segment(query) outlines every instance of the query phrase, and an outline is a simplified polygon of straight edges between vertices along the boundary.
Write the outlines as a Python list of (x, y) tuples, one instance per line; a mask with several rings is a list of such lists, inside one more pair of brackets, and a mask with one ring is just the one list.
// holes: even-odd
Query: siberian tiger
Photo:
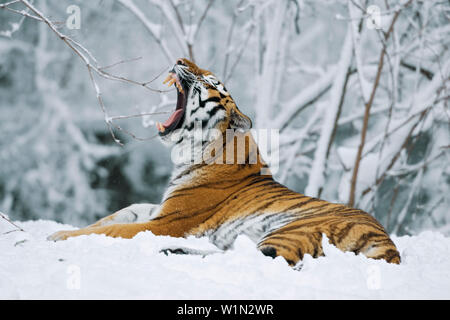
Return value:
[[(240, 233), (250, 237), (264, 254), (272, 257), (283, 256), (290, 265), (295, 265), (307, 254), (316, 257), (323, 255), (322, 244), (323, 233), (340, 250), (363, 254), (369, 258), (383, 259), (391, 263), (400, 263), (400, 256), (394, 244), (380, 223), (366, 212), (340, 204), (336, 204), (294, 192), (274, 180), (266, 164), (259, 155), (257, 146), (249, 131), (252, 121), (239, 110), (226, 88), (211, 72), (201, 69), (188, 59), (178, 59), (165, 82), (175, 85), (177, 92), (177, 103), (175, 111), (166, 122), (156, 124), (162, 142), (173, 147), (172, 154), (182, 154), (191, 156), (191, 161), (177, 161), (171, 179), (160, 205), (148, 204), (133, 205), (107, 217), (88, 227), (72, 231), (61, 231), (49, 236), (50, 240), (61, 240), (76, 236), (96, 233), (114, 237), (131, 238), (140, 232), (148, 230), (157, 235), (167, 235), (175, 237), (194, 236), (206, 236), (218, 247), (225, 250), (231, 246)], [(244, 135), (245, 149), (239, 150), (238, 141)], [(202, 130), (200, 136), (194, 139), (196, 126)], [(228, 130), (234, 130), (235, 136), (227, 135)], [(257, 154), (257, 161), (248, 161)]]

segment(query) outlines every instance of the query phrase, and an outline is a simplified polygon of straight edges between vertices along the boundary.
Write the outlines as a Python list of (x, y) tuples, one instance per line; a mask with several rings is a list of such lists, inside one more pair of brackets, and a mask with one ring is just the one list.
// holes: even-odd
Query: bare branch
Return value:
[(121, 116), (114, 116), (109, 118), (111, 122), (112, 121), (126, 119), (141, 117), (153, 115), (157, 115), (168, 114), (172, 112), (149, 112), (147, 113), (143, 113), (131, 115)]
[[(225, 48), (226, 48), (225, 55), (223, 71), (222, 73), (224, 78), (226, 78), (229, 58), (232, 50), (230, 48), (234, 30), (237, 20), (237, 18), (239, 11), (235, 9), (233, 12), (233, 15), (231, 19), (231, 23), (229, 29), (227, 37), (227, 42)], [(237, 8), (241, 6), (244, 0), (240, 0), (241, 1), (237, 4)]]
[[(428, 80), (432, 80), (433, 76), (434, 78), (434, 74), (433, 72), (422, 67), (420, 67), (420, 73), (425, 76)], [(412, 71), (417, 71), (417, 67), (406, 62), (402, 60), (400, 63), (401, 66), (406, 68)]]
[(137, 61), (142, 59), (142, 57), (138, 57), (134, 58), (125, 60), (121, 60), (113, 64), (102, 67), (99, 67), (100, 70), (103, 70), (115, 67), (115, 66), (126, 63)]
[(140, 9), (136, 6), (132, 0), (118, 0), (121, 4), (137, 17), (139, 20), (145, 27), (149, 32), (160, 47), (168, 62), (168, 63), (172, 63), (176, 60), (172, 55), (165, 40), (161, 38), (159, 27), (150, 22)]
[[(246, 37), (238, 51), (236, 58), (228, 73), (226, 74), (224, 82), (227, 83), (227, 81), (231, 78), (236, 67), (238, 65), (245, 50), (248, 46), (248, 43), (254, 30), (256, 25), (254, 21), (252, 21), (249, 30)], [(253, 10), (254, 12), (254, 7)]]
[[(112, 136), (115, 142), (122, 146), (123, 145), (115, 135), (112, 126), (116, 127), (118, 126), (112, 124), (111, 119), (108, 115), (102, 97), (100, 89), (93, 75), (93, 72), (106, 79), (129, 83), (141, 86), (148, 90), (161, 93), (166, 91), (154, 89), (148, 86), (154, 80), (161, 75), (159, 75), (150, 81), (144, 82), (140, 82), (120, 76), (114, 75), (105, 71), (105, 68), (99, 67), (96, 59), (84, 46), (67, 36), (61, 33), (51, 21), (27, 0), (19, 0), (40, 19), (38, 20), (46, 23), (51, 30), (82, 60), (87, 67), (92, 84), (96, 92), (98, 102), (104, 115), (105, 121)], [(129, 134), (130, 136), (135, 137), (134, 135), (121, 128), (120, 130)], [(128, 1), (132, 3), (131, 0), (126, 0)]]
[(194, 34), (192, 38), (193, 39), (195, 39), (197, 35), (199, 30), (200, 30), (202, 24), (206, 17), (208, 12), (212, 5), (214, 1), (215, 0), (209, 0), (209, 1), (202, 15), (197, 23), (196, 29)]
[(422, 111), (419, 118), (409, 131), (401, 146), (391, 160), (390, 164), (388, 165), (386, 169), (376, 180), (375, 185), (364, 190), (362, 193), (363, 196), (367, 194), (370, 191), (376, 186), (380, 185), (384, 180), (388, 174), (388, 173), (393, 167), (399, 158), (403, 149), (406, 147), (412, 136), (412, 135), (416, 128), (422, 121), (427, 114), (430, 109), (431, 108), (426, 108), (426, 109)]
[[(0, 213), (0, 217), (12, 225), (16, 228), (18, 229), (15, 231), (20, 231), (25, 232), (25, 230), (24, 230), (20, 227), (14, 223), (8, 218), (7, 217), (6, 215), (1, 212)], [(11, 230), (10, 232), (12, 232)]]
[(29, 18), (39, 21), (43, 22), (44, 21), (40, 18), (36, 16), (29, 14), (28, 12), (23, 10), (21, 11), (10, 8), (9, 9), (9, 5), (10, 5), (21, 2), (19, 1), (21, 0), (16, 0), (1, 4), (0, 5), (0, 9), (4, 9), (12, 12), (23, 16)]
[[(355, 161), (351, 182), (350, 193), (348, 203), (349, 206), (353, 206), (355, 201), (356, 186), (359, 168), (361, 160), (361, 156), (364, 148), (370, 114), (370, 110), (372, 106), (379, 83), (384, 62), (384, 58), (386, 53), (386, 48), (383, 42), (383, 47), (381, 51), (377, 71), (371, 93), (368, 101), (365, 106), (365, 112), (361, 134), (361, 140), (358, 148), (357, 155)], [(384, 40), (387, 41), (400, 14), (401, 9), (396, 11), (396, 12), (392, 20)], [(409, 0), (402, 8), (406, 8), (413, 0)]]

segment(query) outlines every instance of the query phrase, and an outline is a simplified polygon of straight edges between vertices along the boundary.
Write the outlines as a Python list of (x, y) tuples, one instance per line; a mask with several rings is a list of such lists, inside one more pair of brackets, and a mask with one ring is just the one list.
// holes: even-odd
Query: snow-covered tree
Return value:
[[(343, 202), (370, 212), (391, 232), (402, 234), (433, 228), (449, 234), (450, 176), (450, 115), (448, 106), (450, 65), (449, 48), (449, 3), (444, 1), (375, 1), (249, 0), (215, 1), (174, 0), (58, 1), (2, 0), (0, 6), (0, 209), (14, 218), (52, 218), (67, 222), (87, 222), (134, 201), (158, 201), (170, 170), (169, 151), (162, 148), (156, 140), (146, 140), (157, 132), (151, 125), (156, 117), (113, 117), (172, 110), (175, 98), (173, 92), (161, 92), (155, 79), (180, 57), (190, 58), (222, 79), (241, 109), (252, 117), (255, 128), (280, 129), (280, 168), (276, 177), (294, 190), (331, 201)], [(80, 8), (81, 29), (69, 29), (65, 21), (71, 14), (66, 8), (74, 4)], [(124, 147), (113, 142), (119, 139)]]

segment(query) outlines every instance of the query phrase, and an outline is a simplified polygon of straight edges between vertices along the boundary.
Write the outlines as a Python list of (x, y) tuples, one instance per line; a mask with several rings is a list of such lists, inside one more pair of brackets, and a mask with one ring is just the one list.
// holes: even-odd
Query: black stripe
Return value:
[(220, 98), (215, 96), (213, 97), (211, 97), (205, 100), (201, 100), (200, 96), (199, 94), (198, 99), (199, 104), (196, 109), (191, 110), (190, 114), (191, 116), (200, 108), (204, 108), (205, 104), (208, 102), (220, 102), (221, 99)]
[(291, 211), (291, 210), (299, 208), (309, 203), (316, 201), (318, 201), (319, 200), (315, 198), (312, 198), (308, 199), (309, 200), (303, 202), (297, 203), (296, 204), (284, 209), (286, 211)]
[(374, 232), (370, 232), (366, 233), (363, 233), (355, 243), (352, 251), (356, 254), (358, 254), (364, 246), (366, 246), (369, 241), (373, 239), (372, 238), (381, 236), (385, 236)]
[(194, 171), (199, 169), (206, 165), (207, 164), (202, 163), (200, 164), (193, 165), (188, 168), (185, 170), (184, 170), (178, 175), (173, 179), (170, 181), (175, 181), (188, 174), (194, 172)]
[[(223, 180), (206, 183), (187, 187), (174, 190), (178, 192), (191, 190), (199, 188), (206, 188), (220, 190), (231, 188), (239, 184), (244, 182), (245, 180), (255, 178), (260, 176), (259, 173), (252, 173), (242, 178), (238, 178), (227, 180)], [(216, 185), (221, 184), (225, 184), (228, 183), (234, 183), (235, 184), (217, 187)], [(244, 188), (246, 185), (242, 187)], [(265, 178), (262, 179), (266, 180)]]
[(207, 112), (210, 118), (211, 118), (220, 110), (225, 110), (225, 109), (222, 105), (218, 105), (216, 106)]
[[(192, 193), (179, 193), (176, 191), (172, 192), (171, 194), (168, 198), (164, 199), (165, 200), (161, 203), (164, 203), (169, 200), (179, 197), (184, 196), (189, 196), (194, 194)], [(173, 193), (177, 193), (173, 195), (172, 195)]]
[(303, 259), (303, 253), (301, 249), (302, 248), (298, 248), (297, 253), (300, 259)]
[(314, 249), (312, 256), (315, 258), (319, 257), (318, 256), (318, 246), (316, 245), (315, 244)]
[[(194, 215), (201, 215), (202, 213), (206, 213), (207, 211), (212, 210), (222, 205), (226, 205), (229, 201), (234, 200), (236, 197), (236, 193), (238, 193), (242, 192), (242, 189), (239, 189), (227, 196), (225, 199), (218, 203), (210, 207), (205, 208), (199, 211), (199, 210), (194, 211), (192, 214), (188, 215), (184, 214), (184, 215), (171, 220), (170, 222), (183, 219), (190, 218)], [(162, 219), (168, 216), (169, 216), (180, 213), (177, 209), (176, 211), (164, 214), (163, 216), (158, 217), (158, 219)], [(208, 218), (214, 214), (216, 212), (212, 212), (208, 217)], [(187, 190), (192, 188), (184, 188), (183, 191)], [(241, 183), (242, 181), (238, 182)]]

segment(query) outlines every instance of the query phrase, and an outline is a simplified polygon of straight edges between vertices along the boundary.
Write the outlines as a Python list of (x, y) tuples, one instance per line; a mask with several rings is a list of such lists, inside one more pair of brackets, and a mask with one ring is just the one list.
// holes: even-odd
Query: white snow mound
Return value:
[(0, 299), (450, 299), (450, 239), (436, 232), (424, 232), (417, 236), (392, 237), (401, 254), (402, 262), (400, 266), (340, 251), (323, 240), (325, 256), (315, 259), (306, 254), (300, 271), (293, 269), (280, 257), (273, 259), (260, 253), (249, 238), (240, 235), (231, 250), (206, 256), (165, 254), (159, 252), (165, 248), (184, 247), (201, 250), (218, 250), (206, 239), (188, 238), (184, 239), (156, 236), (149, 232), (140, 233), (133, 239), (117, 239), (99, 235), (82, 236), (58, 242), (47, 241), (46, 237), (53, 232), (73, 227), (50, 221), (15, 222), (26, 232), (7, 230), (4, 223), (0, 221)]

